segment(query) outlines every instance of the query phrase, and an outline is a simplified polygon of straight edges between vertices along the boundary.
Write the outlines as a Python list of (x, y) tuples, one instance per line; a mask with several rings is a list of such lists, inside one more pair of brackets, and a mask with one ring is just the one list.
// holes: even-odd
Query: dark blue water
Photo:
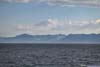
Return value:
[(0, 44), (0, 67), (81, 67), (85, 65), (86, 66), (96, 65), (100, 65), (100, 45), (98, 44)]

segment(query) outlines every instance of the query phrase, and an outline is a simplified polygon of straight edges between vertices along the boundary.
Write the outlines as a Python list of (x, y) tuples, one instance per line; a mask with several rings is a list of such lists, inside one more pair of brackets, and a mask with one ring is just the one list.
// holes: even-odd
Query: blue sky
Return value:
[(38, 1), (34, 0), (1, 0), (0, 3), (0, 36), (14, 36), (20, 34), (25, 34), (23, 33), (34, 35), (40, 34), (38, 35), (55, 34), (68, 34), (72, 33), (75, 34), (79, 34), (83, 33), (85, 34), (96, 33), (96, 34), (100, 33), (100, 1), (98, 0), (97, 0), (98, 2), (92, 0), (90, 1), (86, 0), (88, 1), (77, 0), (79, 1), (69, 0), (36, 0)]

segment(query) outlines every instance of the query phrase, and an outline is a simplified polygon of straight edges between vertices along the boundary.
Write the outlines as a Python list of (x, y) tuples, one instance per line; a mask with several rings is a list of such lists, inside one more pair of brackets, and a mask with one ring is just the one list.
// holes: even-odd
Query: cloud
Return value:
[(98, 19), (97, 18), (96, 23), (100, 23), (100, 19)]
[(22, 3), (28, 3), (33, 1), (31, 0), (15, 0), (15, 2)]
[(0, 2), (13, 2), (22, 3), (26, 3), (33, 2), (31, 3), (35, 2), (34, 3), (38, 2), (41, 3), (45, 3), (51, 6), (57, 5), (61, 6), (65, 7), (63, 6), (76, 7), (100, 7), (100, 0), (0, 0)]
[(82, 33), (86, 34), (95, 33), (100, 33), (100, 23), (96, 23), (98, 22), (96, 21), (100, 19), (89, 21), (90, 20), (86, 21), (88, 20), (75, 20), (77, 21), (73, 20), (75, 21), (70, 20), (66, 20), (52, 19), (50, 18), (44, 21), (39, 22), (35, 24), (21, 24), (13, 26), (4, 26), (0, 25), (1, 29), (0, 27), (0, 36), (12, 36), (13, 34), (13, 36), (17, 34), (25, 34), (23, 33), (34, 35), (40, 35), (55, 34), (72, 34), (70, 33), (75, 34), (84, 34)]
[(21, 31), (29, 33), (31, 32), (33, 34), (63, 34), (78, 33), (87, 33), (85, 34), (90, 33), (99, 33), (100, 29), (100, 24), (96, 23), (96, 21), (82, 21), (78, 20), (76, 21), (66, 20), (62, 21), (64, 20), (52, 19), (48, 19), (47, 21), (43, 21), (39, 23), (32, 25), (21, 25), (17, 26), (18, 31)]
[(18, 30), (23, 31), (27, 31), (33, 28), (32, 27), (31, 25), (18, 25), (17, 28)]
[(32, 0), (0, 0), (1, 3), (27, 3), (32, 2)]
[(42, 0), (42, 2), (46, 2), (50, 5), (54, 5), (67, 6), (76, 7), (74, 6), (87, 7), (100, 7), (100, 0)]

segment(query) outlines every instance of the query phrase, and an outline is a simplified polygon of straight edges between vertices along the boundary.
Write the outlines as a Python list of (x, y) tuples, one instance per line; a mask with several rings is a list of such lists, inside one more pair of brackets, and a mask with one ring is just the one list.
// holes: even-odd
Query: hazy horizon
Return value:
[(2, 37), (7, 38), (20, 36), (26, 35), (24, 36), (48, 36), (48, 35), (52, 36), (61, 35), (59, 36), (63, 35), (65, 36), (74, 35), (100, 35), (100, 33), (95, 34), (97, 33), (84, 34), (85, 33), (77, 34), (71, 34), (73, 33), (67, 34), (33, 34), (24, 33), (20, 34), (17, 34), (13, 36), (0, 36), (2, 39)]

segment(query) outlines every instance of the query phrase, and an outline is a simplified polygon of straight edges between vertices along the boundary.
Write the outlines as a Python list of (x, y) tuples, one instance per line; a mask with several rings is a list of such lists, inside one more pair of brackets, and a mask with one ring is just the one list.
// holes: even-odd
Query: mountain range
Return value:
[(14, 37), (0, 37), (0, 43), (100, 43), (100, 34), (73, 34), (65, 35), (61, 34), (53, 35), (35, 35), (21, 34), (22, 35), (18, 35)]

